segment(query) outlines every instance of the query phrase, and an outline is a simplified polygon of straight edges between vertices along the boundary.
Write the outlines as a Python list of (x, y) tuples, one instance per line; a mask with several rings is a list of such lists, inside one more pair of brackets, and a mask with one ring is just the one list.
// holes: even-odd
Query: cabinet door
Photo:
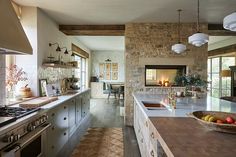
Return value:
[(88, 113), (90, 109), (90, 92), (85, 92), (87, 93), (83, 93), (82, 98), (82, 117), (84, 118)]
[(68, 114), (69, 118), (69, 135), (70, 135), (75, 131), (76, 127), (76, 123), (77, 119), (76, 114), (76, 100), (75, 98), (70, 100), (69, 99), (68, 108), (69, 116)]
[(82, 102), (82, 97), (81, 96), (77, 96), (76, 99), (76, 125), (78, 125), (82, 119), (82, 104), (81, 106)]

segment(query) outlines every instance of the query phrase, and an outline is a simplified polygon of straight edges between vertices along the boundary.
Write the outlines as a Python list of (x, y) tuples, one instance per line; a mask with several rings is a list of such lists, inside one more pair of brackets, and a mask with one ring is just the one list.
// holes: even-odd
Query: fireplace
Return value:
[(177, 75), (185, 75), (186, 73), (186, 66), (184, 65), (145, 65), (145, 86), (167, 86), (171, 85), (175, 86), (175, 79)]

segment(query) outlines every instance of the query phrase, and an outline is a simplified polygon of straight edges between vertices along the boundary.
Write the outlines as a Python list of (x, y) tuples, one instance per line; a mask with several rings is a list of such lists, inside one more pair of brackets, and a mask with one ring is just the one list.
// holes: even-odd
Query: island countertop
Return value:
[[(169, 104), (167, 95), (162, 95), (145, 93), (139, 92), (141, 93), (133, 93), (134, 100), (137, 105), (141, 109), (143, 113), (150, 123), (155, 129), (150, 132), (154, 131), (156, 136), (155, 137), (159, 142), (167, 157), (231, 157), (235, 156), (236, 152), (235, 146), (236, 142), (236, 135), (218, 132), (209, 130), (203, 126), (196, 120), (187, 116), (187, 112), (188, 113), (199, 110), (217, 111), (232, 112), (236, 113), (236, 103), (215, 98), (208, 96), (198, 99), (189, 97), (177, 98), (176, 109), (168, 109)], [(167, 109), (163, 109), (149, 110), (144, 106), (143, 102), (147, 102), (161, 104), (167, 106)], [(151, 149), (147, 144), (147, 150)], [(145, 132), (143, 129), (141, 132)], [(144, 118), (140, 119), (143, 120)]]
[(158, 117), (152, 117), (150, 119), (154, 126), (158, 131), (159, 137), (158, 139), (162, 146), (168, 157), (232, 157), (236, 155), (236, 151), (235, 147), (236, 141), (236, 135), (223, 133), (212, 131), (207, 130), (202, 126), (195, 120), (191, 118), (183, 117), (170, 117), (166, 118)]
[(162, 104), (168, 107), (169, 105), (168, 96), (166, 95), (157, 94), (153, 94), (141, 92), (137, 93), (133, 93), (133, 96), (135, 100), (139, 105), (145, 114), (149, 117), (186, 117), (188, 113), (200, 110), (215, 111), (232, 112), (236, 113), (236, 103), (224, 100), (218, 98), (214, 98), (209, 96), (206, 96), (201, 98), (183, 97), (177, 98), (176, 107), (176, 109), (171, 109), (171, 108), (162, 110), (164, 109), (149, 110), (145, 107), (143, 103), (144, 101), (153, 103), (157, 103)]

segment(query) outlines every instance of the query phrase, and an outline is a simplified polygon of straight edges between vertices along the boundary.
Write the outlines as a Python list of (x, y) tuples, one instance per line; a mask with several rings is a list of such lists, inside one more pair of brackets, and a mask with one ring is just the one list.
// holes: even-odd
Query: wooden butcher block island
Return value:
[(208, 130), (201, 125), (195, 120), (191, 118), (178, 117), (176, 118), (159, 117), (157, 118), (150, 118), (151, 123), (153, 124), (157, 131), (158, 136), (157, 137), (164, 150), (168, 156), (181, 157), (231, 157), (236, 156), (236, 135), (232, 134), (222, 133)]
[[(194, 99), (190, 97), (177, 98), (176, 105), (176, 109), (171, 108), (169, 102), (168, 95), (162, 95), (146, 93), (133, 93), (134, 103), (134, 128), (140, 151), (142, 157), (236, 157), (236, 134), (228, 134), (209, 130), (206, 128), (193, 118), (187, 117), (187, 114), (197, 111), (216, 111), (236, 113), (236, 103), (209, 97), (204, 97), (200, 99)], [(153, 105), (156, 107), (149, 107)]]

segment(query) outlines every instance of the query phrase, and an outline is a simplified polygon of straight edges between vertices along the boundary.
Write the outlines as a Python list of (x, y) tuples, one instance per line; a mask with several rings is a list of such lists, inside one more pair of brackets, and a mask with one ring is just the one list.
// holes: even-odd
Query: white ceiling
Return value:
[[(29, 6), (36, 6), (41, 8), (59, 24), (123, 24), (131, 22), (177, 22), (177, 9), (183, 9), (182, 13), (181, 18), (183, 22), (196, 22), (197, 0), (13, 0), (19, 4)], [(215, 23), (222, 23), (223, 18), (236, 10), (236, 0), (200, 0), (200, 19), (202, 22)]]
[(125, 49), (124, 36), (79, 36), (77, 37), (79, 41), (91, 50), (94, 51), (124, 51)]
[(209, 40), (208, 44), (210, 45), (218, 42), (223, 42), (221, 41), (227, 40), (233, 38), (232, 36), (209, 36)]

